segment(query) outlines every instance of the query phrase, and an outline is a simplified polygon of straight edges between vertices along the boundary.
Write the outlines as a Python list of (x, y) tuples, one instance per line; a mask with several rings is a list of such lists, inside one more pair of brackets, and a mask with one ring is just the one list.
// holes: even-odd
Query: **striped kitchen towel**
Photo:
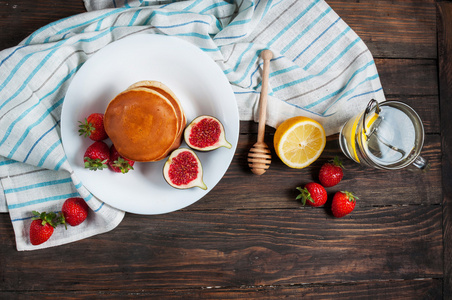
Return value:
[[(33, 33), (17, 46), (0, 52), (0, 210), (9, 212), (15, 233), (17, 250), (27, 250), (64, 244), (113, 229), (122, 220), (124, 213), (95, 198), (76, 177), (67, 161), (61, 142), (60, 129), (60, 115), (65, 93), (74, 75), (84, 62), (100, 49), (115, 41), (134, 34), (159, 34), (176, 36), (196, 45), (214, 60), (223, 71), (232, 86), (237, 102), (241, 120), (257, 120), (262, 64), (259, 54), (264, 49), (271, 49), (275, 55), (270, 64), (269, 94), (267, 124), (274, 127), (287, 118), (297, 115), (304, 115), (318, 120), (324, 127), (328, 135), (337, 133), (344, 121), (363, 109), (370, 99), (384, 100), (384, 95), (372, 55), (361, 39), (331, 8), (324, 0), (256, 0), (200, 0), (182, 1), (106, 0), (94, 1), (84, 0), (88, 12), (60, 20), (43, 27)], [(57, 231), (48, 242), (36, 247), (29, 244), (28, 233), (32, 210), (45, 211), (58, 211), (65, 198), (79, 195), (85, 199), (93, 212), (87, 221), (78, 227)]]

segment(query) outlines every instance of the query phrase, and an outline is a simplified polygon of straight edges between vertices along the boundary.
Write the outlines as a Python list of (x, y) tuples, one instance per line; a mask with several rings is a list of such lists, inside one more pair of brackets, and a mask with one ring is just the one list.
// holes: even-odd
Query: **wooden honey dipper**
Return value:
[(259, 102), (260, 106), (259, 117), (258, 133), (258, 137), (257, 141), (250, 150), (248, 156), (248, 163), (250, 168), (253, 173), (257, 175), (261, 175), (266, 172), (270, 165), (271, 161), (271, 153), (264, 141), (266, 118), (267, 97), (268, 91), (269, 63), (273, 56), (273, 53), (269, 50), (264, 50), (260, 53), (263, 60), (263, 67), (262, 84)]

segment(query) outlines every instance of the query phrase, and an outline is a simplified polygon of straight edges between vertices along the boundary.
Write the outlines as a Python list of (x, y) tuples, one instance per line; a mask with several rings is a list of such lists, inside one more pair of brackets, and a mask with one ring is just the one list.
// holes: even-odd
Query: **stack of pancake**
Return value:
[(166, 86), (162, 83), (157, 81), (140, 81), (130, 86), (124, 91), (117, 95), (109, 104), (104, 115), (104, 125), (106, 132), (120, 154), (124, 157), (131, 160), (147, 162), (160, 160), (169, 155), (172, 151), (180, 146), (182, 134), (186, 125), (186, 118), (182, 106), (174, 93)]

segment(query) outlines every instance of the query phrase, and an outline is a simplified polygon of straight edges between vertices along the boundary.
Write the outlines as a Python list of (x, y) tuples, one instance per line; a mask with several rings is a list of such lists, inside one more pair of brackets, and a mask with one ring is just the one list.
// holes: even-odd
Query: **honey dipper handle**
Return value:
[(258, 133), (258, 137), (257, 142), (263, 142), (264, 140), (266, 117), (268, 88), (269, 68), (269, 63), (273, 56), (273, 53), (269, 50), (263, 50), (261, 53), (261, 57), (264, 59), (263, 66), (262, 84), (259, 102), (260, 106), (259, 117)]

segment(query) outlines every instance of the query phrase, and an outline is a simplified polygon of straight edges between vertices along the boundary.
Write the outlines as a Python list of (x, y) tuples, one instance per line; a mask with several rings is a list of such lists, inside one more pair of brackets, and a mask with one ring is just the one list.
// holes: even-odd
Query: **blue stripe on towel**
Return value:
[(76, 28), (84, 26), (92, 23), (100, 19), (103, 19), (111, 15), (118, 14), (116, 13), (121, 12), (127, 10), (127, 8), (121, 8), (114, 10), (87, 21), (66, 27), (54, 33), (45, 39), (44, 42), (47, 43), (50, 39), (52, 36), (61, 34)]
[(325, 115), (328, 110), (336, 103), (341, 99), (351, 94), (359, 87), (363, 84), (369, 81), (379, 78), (379, 75), (377, 74), (374, 75), (366, 77), (363, 81), (359, 82), (357, 85), (346, 92), (344, 93), (339, 97), (331, 104), (329, 106), (322, 114), (323, 115)]
[(226, 5), (230, 5), (229, 3), (225, 2), (217, 2), (219, 3), (215, 3), (207, 7), (200, 12), (200, 14), (204, 14), (208, 11), (214, 8), (220, 7)]
[[(23, 83), (17, 91), (13, 95), (0, 105), (0, 109), (1, 109), (19, 94), (26, 86), (36, 74), (45, 64), (50, 58), (59, 48), (63, 44), (69, 40), (63, 40), (48, 48), (32, 53), (30, 53), (23, 57), (20, 61), (9, 74), (5, 80), (0, 86), (0, 91), (6, 86), (15, 75), (22, 66), (29, 58), (35, 54), (41, 53), (45, 53), (46, 51), (51, 50), (39, 63)], [(94, 36), (90, 38), (85, 38), (75, 41), (70, 45), (80, 42), (91, 42), (96, 40), (104, 36), (115, 28), (112, 27), (103, 32)]]
[(268, 0), (265, 8), (260, 20), (262, 20), (267, 14), (270, 8), (271, 8), (275, 5), (272, 5), (273, 1), (274, 0)]
[(351, 30), (351, 29), (352, 28), (348, 27), (337, 36), (312, 59), (311, 60), (311, 61), (302, 69), (307, 70), (317, 61), (335, 45), (342, 37), (346, 35), (347, 32)]
[(132, 18), (129, 23), (129, 26), (133, 26), (133, 25), (135, 22), (138, 16), (142, 10), (140, 9), (141, 10), (137, 10), (132, 17)]
[[(33, 70), (30, 74), (24, 81), (19, 89), (11, 96), (0, 105), (0, 110), (20, 93), (27, 85), (36, 74), (41, 68), (50, 58), (50, 57), (59, 49), (55, 48), (47, 54), (39, 64)], [(0, 87), (0, 89), (3, 89), (4, 85), (14, 76), (17, 70), (21, 65), (16, 65), (17, 69), (16, 68), (12, 71), (8, 77)]]
[[(24, 118), (36, 107), (41, 103), (41, 101), (54, 93), (59, 90), (60, 87), (69, 79), (73, 76), (82, 65), (82, 63), (76, 67), (67, 75), (61, 80), (53, 90), (48, 93), (36, 103), (28, 109), (24, 111), (21, 115), (12, 122), (8, 128), (4, 136), (0, 142), (0, 145), (4, 143), (11, 133), (14, 127), (18, 122)], [(55, 104), (42, 116), (40, 121), (36, 121), (34, 124), (30, 125), (20, 139), (18, 143), (14, 146), (9, 155), (9, 157), (13, 157), (12, 156), (28, 134), (31, 129), (42, 121), (46, 116), (50, 114), (53, 109), (55, 108), (57, 103), (62, 104), (63, 98)]]
[(286, 32), (297, 22), (307, 13), (319, 2), (319, 0), (315, 0), (304, 10), (295, 18), (282, 30), (269, 42), (267, 43), (267, 47), (269, 47)]
[(88, 196), (84, 198), (85, 202), (86, 202), (90, 201), (93, 197), (92, 193), (91, 195), (90, 193)]
[(50, 154), (54, 149), (60, 145), (61, 145), (61, 140), (57, 140), (55, 143), (50, 146), (41, 158), (37, 166), (40, 167), (42, 167), (45, 161)]
[[(55, 103), (49, 108), (33, 123), (27, 126), (25, 130), (22, 134), (22, 135), (11, 150), (8, 156), (11, 158), (23, 142), (33, 128), (38, 125), (45, 119), (57, 108), (61, 105), (62, 105), (64, 98), (61, 98), (60, 100)], [(41, 98), (40, 101), (42, 100)]]
[[(14, 51), (13, 51), (5, 58), (0, 62), (0, 66), (1, 68), (2, 64), (12, 56), (19, 50), (25, 47), (28, 47), (25, 45), (21, 45), (23, 46), (19, 46), (14, 49)], [(1, 87), (0, 89), (1, 91)]]
[[(33, 150), (46, 135), (52, 131), (53, 131), (56, 126), (58, 126), (58, 125), (60, 121), (58, 120), (53, 126), (42, 134), (33, 144), (26, 156), (23, 162), (26, 162), (28, 159)], [(49, 149), (53, 147), (51, 145), (51, 147)]]
[(57, 180), (42, 182), (34, 184), (18, 187), (14, 188), (4, 189), (4, 193), (7, 194), (25, 191), (28, 190), (38, 188), (51, 186), (60, 184), (65, 183), (72, 182), (71, 178), (64, 178), (66, 179), (61, 179)]
[(359, 41), (360, 41), (360, 38), (358, 37), (351, 43), (337, 56), (324, 68), (318, 73), (316, 74), (312, 74), (307, 76), (287, 83), (279, 86), (273, 89), (274, 92), (281, 90), (288, 87), (293, 86), (302, 82), (306, 81), (315, 77), (320, 76), (324, 74), (341, 58)]
[(101, 210), (104, 205), (104, 202), (102, 202), (100, 206), (98, 207), (100, 208), (95, 209), (94, 212), (99, 212), (97, 211)]
[(331, 7), (329, 7), (313, 21), (299, 34), (288, 44), (282, 49), (280, 53), (283, 54), (287, 52), (291, 47), (311, 29), (330, 12), (332, 11)]
[(292, 60), (294, 62), (314, 44), (330, 29), (340, 20), (340, 17), (339, 17), (331, 24), (319, 35), (304, 49)]
[(251, 49), (253, 45), (252, 44), (248, 44), (247, 48), (242, 52), (238, 58), (236, 63), (233, 69), (234, 72), (237, 71), (238, 68), (245, 54)]
[(232, 82), (232, 83), (237, 84), (244, 80), (247, 75), (252, 67), (254, 65), (258, 58), (261, 51), (257, 51), (256, 55), (254, 55), (244, 73), (240, 79), (233, 81)]
[(214, 40), (229, 39), (238, 39), (246, 36), (246, 34), (242, 34), (242, 35), (231, 36), (221, 37), (217, 37), (213, 38)]
[(76, 197), (80, 195), (77, 193), (68, 193), (70, 194), (65, 194), (54, 196), (42, 198), (25, 202), (16, 204), (8, 205), (8, 209), (11, 210), (25, 207), (37, 204), (39, 204), (51, 201), (61, 200), (72, 197)]
[(11, 159), (8, 159), (4, 158), (7, 160), (0, 161), (0, 166), (8, 165), (17, 163), (19, 162)]
[(197, 0), (195, 1), (188, 6), (183, 9), (185, 11), (187, 11), (191, 9), (196, 6), (204, 0)]
[[(263, 64), (263, 63), (264, 62), (258, 64), (258, 65), (253, 72), (252, 74), (251, 72), (249, 79), (250, 77), (250, 83), (248, 87), (246, 88), (250, 88), (252, 84), (252, 79), (255, 74)], [(280, 59), (284, 57), (285, 56), (279, 56), (277, 57), (272, 59), (269, 61), (273, 62)], [(255, 89), (259, 88), (261, 86), (261, 82), (260, 82), (256, 85)], [(269, 73), (269, 78), (271, 78), (273, 76), (272, 73)]]
[(56, 165), (54, 168), (54, 170), (58, 171), (62, 165), (63, 163), (67, 161), (67, 157), (65, 155)]
[[(183, 11), (164, 11), (154, 10), (148, 17), (144, 22), (143, 24), (148, 24), (153, 17), (158, 14), (159, 15), (169, 16), (176, 15), (183, 15), (181, 14), (188, 15), (194, 15), (194, 13), (193, 12)], [(198, 20), (199, 21), (206, 24), (210, 25), (209, 23), (204, 21)]]
[(374, 65), (374, 61), (372, 60), (360, 68), (359, 68), (353, 73), (345, 84), (340, 88), (333, 92), (314, 102), (310, 103), (310, 104), (305, 106), (306, 109), (309, 109), (343, 92), (348, 86), (355, 76), (366, 70), (369, 66)]

